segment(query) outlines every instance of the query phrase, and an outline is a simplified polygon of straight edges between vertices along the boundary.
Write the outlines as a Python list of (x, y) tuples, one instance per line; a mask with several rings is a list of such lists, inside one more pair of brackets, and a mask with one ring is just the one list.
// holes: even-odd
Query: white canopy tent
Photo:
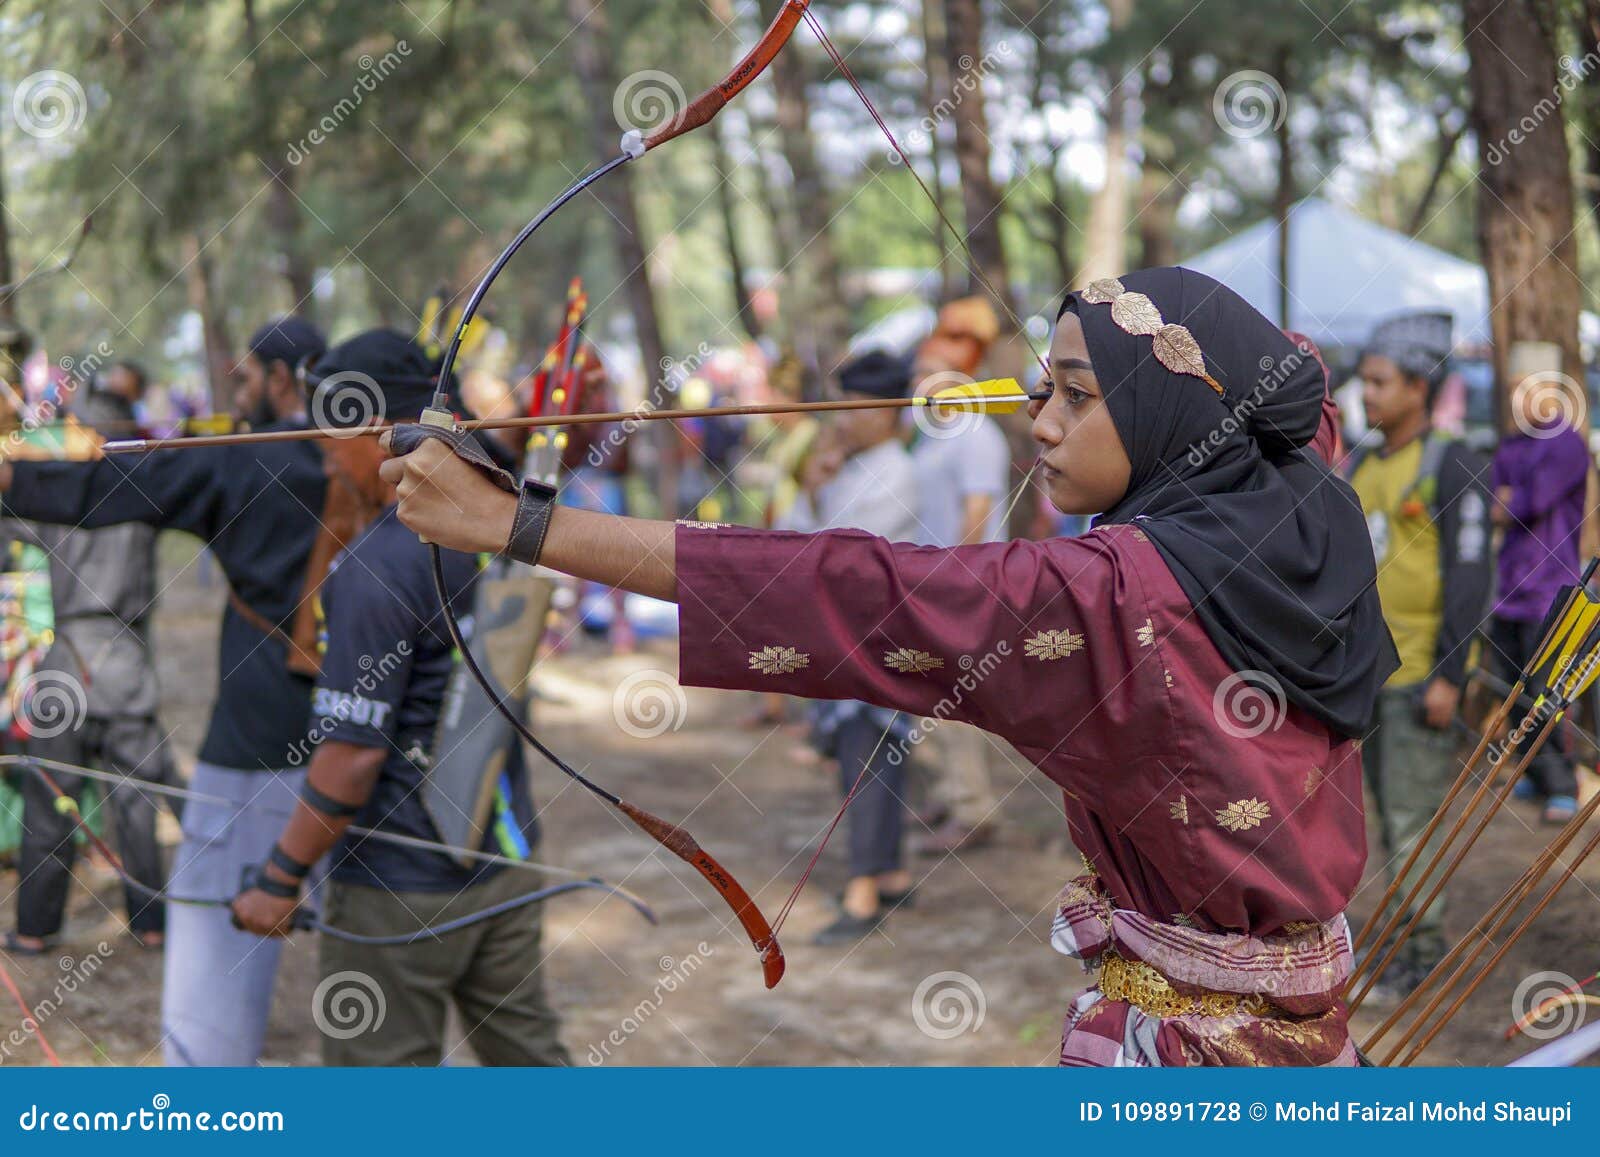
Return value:
[[(1306, 334), (1321, 346), (1360, 346), (1378, 321), (1393, 314), (1417, 310), (1449, 311), (1454, 315), (1457, 346), (1490, 342), (1488, 282), (1482, 267), (1422, 243), (1322, 199), (1309, 198), (1294, 205), (1289, 218), (1290, 329)], [(1271, 319), (1279, 319), (1278, 222), (1270, 218), (1181, 263), (1228, 285)]]

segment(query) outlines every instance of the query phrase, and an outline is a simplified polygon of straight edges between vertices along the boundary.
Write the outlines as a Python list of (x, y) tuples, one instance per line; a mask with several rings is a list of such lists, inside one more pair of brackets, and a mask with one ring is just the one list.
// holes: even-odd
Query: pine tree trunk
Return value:
[[(1118, 67), (1113, 67), (1108, 78), (1108, 91), (1104, 112), (1105, 134), (1105, 177), (1101, 187), (1092, 197), (1085, 236), (1084, 258), (1074, 282), (1080, 286), (1097, 279), (1118, 276), (1128, 270), (1127, 245), (1129, 202), (1128, 158), (1130, 101), (1126, 78)], [(1111, 28), (1117, 32), (1126, 26), (1132, 14), (1132, 0), (1109, 0), (1108, 6)]]
[(187, 233), (183, 240), (185, 264), (184, 276), (188, 305), (201, 318), (205, 366), (213, 412), (228, 413), (233, 409), (232, 369), (234, 360), (233, 347), (226, 321), (218, 309), (212, 258), (205, 250), (197, 233)]
[[(922, 2), (924, 67), (924, 99), (928, 109), (936, 108), (950, 88), (947, 68), (943, 15), (936, 0)], [(939, 282), (939, 300), (942, 304), (960, 295), (956, 266), (952, 258), (950, 238), (943, 220), (935, 215), (932, 230), (937, 256), (937, 271)], [(930, 170), (930, 190), (941, 208), (947, 205), (944, 177), (944, 150), (938, 124), (927, 133)]]
[[(754, 310), (747, 263), (738, 227), (735, 178), (726, 138), (726, 119), (720, 117), (710, 125), (710, 141), (713, 152), (713, 166), (716, 183), (715, 191), (728, 259), (737, 315), (746, 334), (753, 342), (763, 337), (763, 327)], [(731, 0), (708, 0), (707, 6), (710, 14), (720, 27), (732, 27), (735, 22), (735, 13)]]
[(1171, 178), (1167, 169), (1155, 161), (1147, 150), (1142, 166), (1139, 199), (1140, 266), (1145, 267), (1170, 266), (1177, 264), (1177, 213), (1185, 192), (1182, 185)]
[[(850, 335), (850, 323), (831, 226), (831, 200), (819, 167), (811, 123), (806, 71), (802, 54), (793, 45), (777, 55), (771, 67), (776, 96), (780, 143), (792, 177), (792, 209), (800, 231), (797, 261), (790, 268), (790, 298), (787, 309), (800, 311), (807, 319), (813, 348), (800, 350), (802, 358), (828, 374), (844, 359)], [(780, 8), (779, 0), (761, 0), (763, 20), (773, 19)]]
[(301, 236), (302, 223), (300, 206), (295, 190), (296, 170), (286, 167), (275, 154), (261, 156), (262, 161), (274, 175), (266, 206), (267, 219), (277, 242), (282, 263), (281, 269), (291, 296), (291, 312), (309, 318), (315, 318), (316, 306), (313, 296), (315, 270), (307, 258)]
[(295, 171), (280, 154), (273, 129), (277, 105), (264, 64), (264, 44), (254, 0), (242, 0), (244, 41), (246, 53), (252, 61), (253, 134), (258, 144), (256, 154), (260, 167), (272, 177), (265, 207), (267, 226), (277, 243), (281, 270), (288, 287), (291, 301), (290, 311), (311, 318), (315, 311), (312, 295), (313, 273), (304, 256), (300, 238), (301, 227), (300, 208), (294, 192)]
[(1559, 90), (1553, 31), (1540, 20), (1549, 10), (1538, 0), (1465, 0), (1463, 14), (1470, 65), (1471, 119), (1480, 158), (1478, 212), (1479, 245), (1488, 277), (1496, 379), (1504, 389), (1509, 346), (1519, 340), (1553, 341), (1563, 346), (1567, 374), (1582, 380), (1578, 327), (1582, 287), (1578, 276), (1571, 163)]
[(981, 83), (983, 17), (980, 0), (944, 0), (946, 53), (952, 79), (957, 162), (961, 175), (967, 244), (979, 275), (972, 278), (974, 292), (987, 291), (997, 297), (1002, 333), (1015, 334), (1017, 309), (1010, 286), (1009, 272), (1000, 229), (1002, 202), (991, 173), (989, 135)]
[[(1278, 165), (1275, 204), (1277, 235), (1278, 325), (1285, 328), (1289, 327), (1292, 298), (1292, 248), (1291, 213), (1296, 197), (1294, 169), (1294, 144), (1289, 116), (1285, 115), (1278, 122), (1275, 132)], [(1292, 57), (1288, 47), (1279, 51), (1275, 76), (1288, 89)]]
[(1441, 115), (1439, 125), (1439, 137), (1436, 148), (1435, 162), (1423, 191), (1414, 208), (1407, 227), (1407, 234), (1415, 238), (1426, 227), (1431, 218), (1433, 204), (1461, 139), (1465, 135), (1468, 126), (1465, 120), (1453, 127), (1447, 127), (1445, 117)]
[(733, 182), (735, 178), (724, 135), (724, 121), (716, 120), (709, 127), (709, 138), (712, 144), (716, 199), (722, 225), (736, 312), (742, 327), (752, 341), (759, 340), (764, 332), (754, 309), (747, 265), (737, 224), (737, 204)]
[[(636, 330), (647, 386), (647, 399), (662, 407), (674, 404), (675, 386), (662, 371), (667, 356), (655, 300), (648, 273), (648, 259), (630, 171), (623, 167), (593, 188), (613, 221), (619, 261)], [(590, 118), (591, 143), (597, 160), (616, 156), (621, 130), (613, 118), (613, 97), (617, 84), (611, 65), (613, 58), (607, 19), (601, 0), (569, 0), (568, 7), (574, 42), (574, 63)], [(677, 490), (681, 443), (673, 430), (661, 433), (658, 489), (665, 516), (674, 517), (677, 511)]]

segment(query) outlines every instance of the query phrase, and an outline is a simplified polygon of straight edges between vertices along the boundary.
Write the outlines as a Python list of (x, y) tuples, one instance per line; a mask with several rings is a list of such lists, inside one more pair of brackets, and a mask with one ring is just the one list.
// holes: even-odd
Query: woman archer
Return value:
[[(1094, 530), (1078, 538), (934, 548), (897, 544), (849, 530), (808, 535), (625, 519), (563, 508), (551, 512), (539, 560), (558, 570), (680, 603), (681, 680), (686, 684), (860, 700), (921, 715), (958, 701), (957, 717), (1006, 739), (1061, 789), (1072, 838), (1090, 870), (1065, 886), (1052, 930), (1053, 945), (1096, 970), (1095, 984), (1067, 1012), (1061, 1055), (1063, 1065), (1350, 1065), (1356, 1060), (1339, 996), (1351, 966), (1344, 910), (1359, 882), (1366, 854), (1358, 736), (1396, 659), (1374, 592), (1375, 562), (1358, 502), (1328, 468), (1334, 428), (1327, 418), (1325, 372), (1310, 346), (1293, 342), (1227, 288), (1188, 270), (1164, 267), (1099, 282), (1066, 298), (1049, 353), (1049, 397), (1031, 408), (1041, 484), (1061, 512), (1100, 515)], [(424, 537), (457, 550), (526, 553), (532, 497), (513, 498), (441, 446), (427, 443), (383, 468), (399, 487), (401, 520)], [(950, 689), (980, 659), (988, 677), (957, 697)]]

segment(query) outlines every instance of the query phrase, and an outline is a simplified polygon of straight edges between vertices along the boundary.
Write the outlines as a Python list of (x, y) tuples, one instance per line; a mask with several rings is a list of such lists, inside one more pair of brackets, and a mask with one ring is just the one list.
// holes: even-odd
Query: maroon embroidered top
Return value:
[(1268, 679), (1234, 673), (1213, 646), (1159, 552), (1136, 526), (1112, 525), (1080, 537), (940, 549), (894, 544), (854, 530), (805, 535), (690, 524), (676, 532), (683, 684), (777, 692), (815, 699), (856, 699), (924, 716), (964, 720), (1007, 740), (1063, 790), (1070, 833), (1118, 907), (1203, 929), (1267, 935), (1295, 922), (1330, 920), (1343, 911), (1360, 878), (1366, 855), (1360, 758), (1356, 747), (1290, 704)]

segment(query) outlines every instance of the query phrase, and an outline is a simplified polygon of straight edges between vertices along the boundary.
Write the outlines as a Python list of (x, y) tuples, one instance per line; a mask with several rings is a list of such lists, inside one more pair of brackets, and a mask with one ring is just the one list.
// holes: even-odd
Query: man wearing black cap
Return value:
[[(263, 849), (261, 876), (233, 905), (241, 926), (263, 936), (285, 936), (311, 866), (332, 853), (324, 914), (329, 924), (363, 936), (400, 937), (513, 899), (528, 886), (522, 875), (488, 862), (464, 866), (449, 855), (349, 836), (351, 824), (438, 843), (441, 838), (429, 810), (424, 772), (449, 753), (435, 751), (441, 712), (457, 659), (435, 588), (428, 549), (397, 520), (395, 488), (378, 476), (385, 457), (376, 437), (335, 437), (327, 446), (330, 471), (362, 495), (367, 522), (332, 569), (321, 594), (325, 647), (314, 699), (313, 748), (301, 801), (271, 849)], [(444, 1056), (447, 1007), (456, 1004), (478, 1060), (492, 1065), (564, 1065), (570, 1063), (542, 988), (539, 907), (530, 905), (470, 929), (409, 944), (361, 945), (326, 936), (319, 947), (327, 1002), (338, 1000), (338, 977), (361, 975), (382, 993), (386, 1013), (361, 1034), (324, 1033), (323, 1058), (326, 1065), (437, 1066)], [(311, 403), (339, 428), (418, 417), (431, 400), (433, 365), (421, 349), (398, 332), (366, 332), (329, 351), (316, 370), (321, 381)], [(477, 851), (526, 856), (535, 826), (528, 779), (518, 757), (502, 777), (495, 822)], [(476, 557), (447, 550), (441, 554), (447, 588), (465, 632), (475, 628)]]
[[(231, 595), (221, 625), (218, 692), (191, 783), (194, 791), (232, 801), (229, 806), (194, 804), (185, 810), (181, 842), (168, 883), (173, 894), (190, 897), (226, 896), (236, 888), (243, 868), (259, 861), (295, 800), (304, 773), (291, 767), (290, 755), (307, 735), (311, 687), (298, 625), (309, 622), (308, 561), (322, 536), (327, 485), (322, 452), (313, 441), (294, 441), (132, 456), (110, 456), (94, 462), (19, 462), (0, 465), (4, 513), (40, 522), (92, 528), (135, 522), (191, 532), (205, 541), (226, 576)], [(164, 1051), (168, 1064), (247, 1065), (255, 1063), (262, 1048), (279, 947), (233, 929), (226, 909), (176, 905), (168, 912), (163, 1013)], [(274, 429), (305, 425), (305, 399), (294, 387), (296, 366), (323, 351), (325, 342), (313, 326), (289, 317), (258, 330), (237, 370), (247, 415)]]

